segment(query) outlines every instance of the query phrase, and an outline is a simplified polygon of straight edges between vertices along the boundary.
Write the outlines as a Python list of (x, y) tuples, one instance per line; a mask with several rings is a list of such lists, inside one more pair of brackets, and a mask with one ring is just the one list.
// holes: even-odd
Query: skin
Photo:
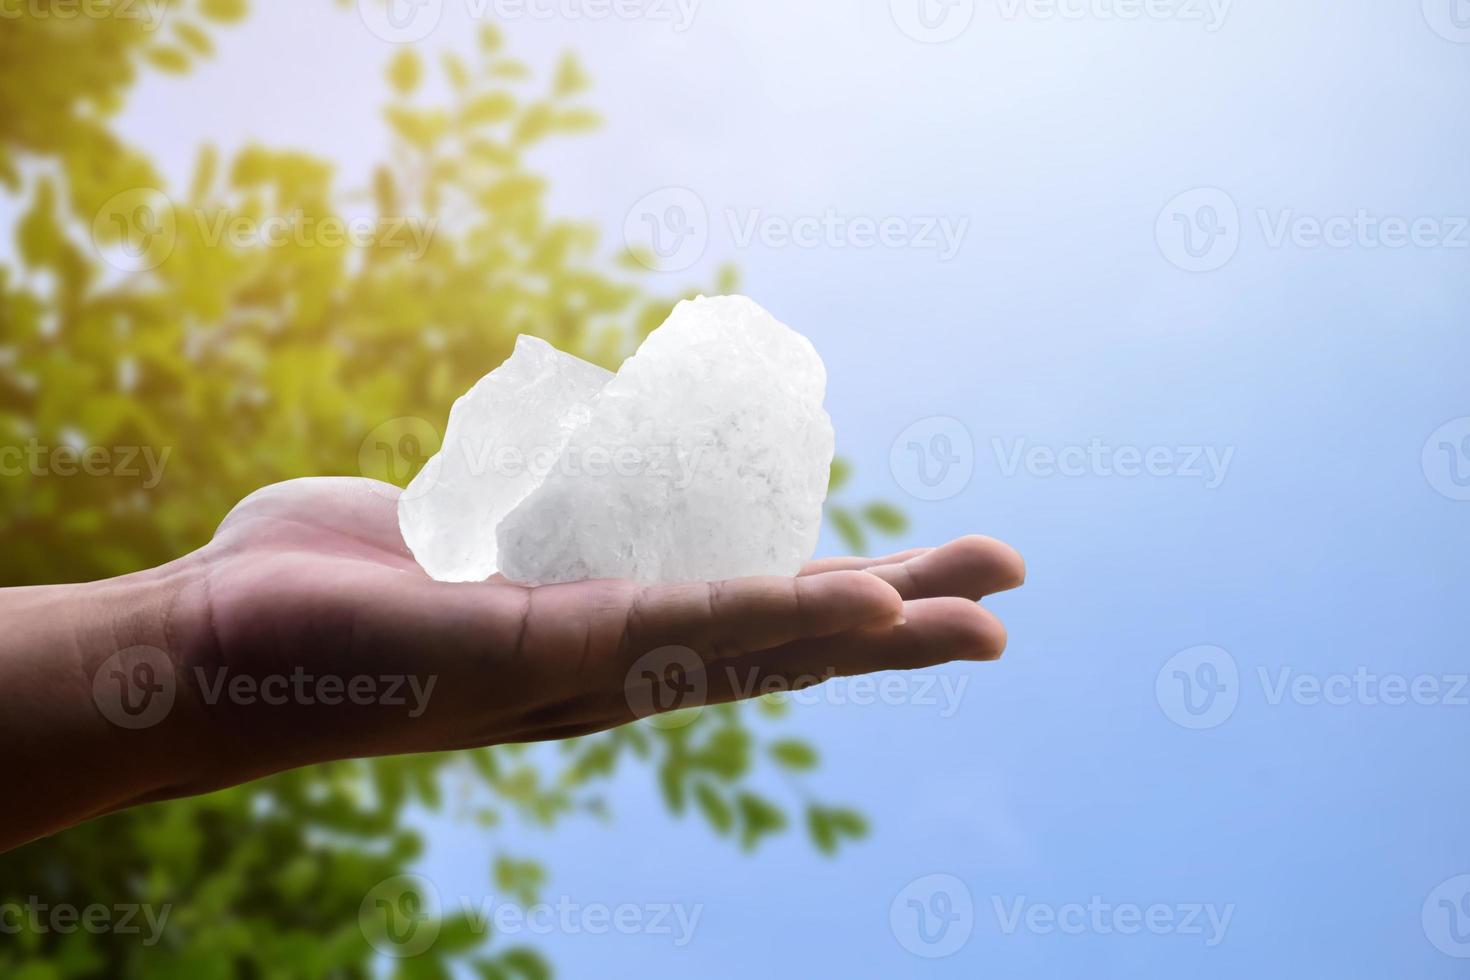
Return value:
[[(622, 725), (652, 711), (642, 686), (676, 660), (705, 704), (811, 685), (832, 677), (1000, 657), (1007, 639), (1003, 625), (976, 601), (1023, 583), (1021, 556), (998, 540), (975, 536), (882, 558), (834, 558), (811, 562), (798, 576), (647, 587), (615, 580), (527, 588), (500, 579), (461, 585), (433, 582), (419, 569), (397, 531), (395, 487), (363, 479), (310, 479), (269, 486), (237, 504), (206, 547), (157, 569), (97, 583), (0, 590), (0, 753), (25, 805), (0, 808), (0, 851), (129, 805), (220, 789), (284, 770), (331, 760), (566, 738)], [(139, 704), (139, 684), (165, 685), (174, 698), (163, 716), (136, 728), (118, 713), (119, 697)], [(295, 674), (323, 684), (301, 697), (282, 680)], [(366, 677), (373, 696), (345, 697), (346, 683)], [(388, 677), (412, 678), (391, 694)]]

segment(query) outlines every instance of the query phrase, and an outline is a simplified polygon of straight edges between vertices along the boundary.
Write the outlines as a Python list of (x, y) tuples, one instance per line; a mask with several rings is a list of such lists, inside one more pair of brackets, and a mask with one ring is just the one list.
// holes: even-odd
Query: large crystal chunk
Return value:
[(542, 340), (521, 335), (510, 358), (454, 403), (440, 452), (428, 462), (399, 499), (398, 514), (403, 538), (422, 567), (436, 580), (452, 582), (483, 581), (498, 570), (496, 525), (536, 488), (552, 468), (575, 429), (589, 421), (591, 401), (612, 376), (608, 371), (560, 351)]
[(443, 447), (400, 497), (399, 518), (405, 541), (426, 571), (439, 581), (480, 581), (501, 570), (511, 580), (540, 584), (617, 577), (646, 583), (709, 580), (761, 574), (794, 575), (815, 548), (833, 453), (833, 427), (823, 407), (825, 368), (810, 342), (745, 297), (701, 298), (681, 304), (614, 376), (533, 338), (520, 337), (513, 356), (454, 404)]
[(701, 298), (681, 303), (597, 395), (588, 421), (575, 430), (548, 477), (501, 522), (498, 533), (500, 570), (511, 580), (542, 584), (594, 578), (621, 578), (647, 583), (710, 580), (760, 574), (793, 575), (815, 550), (834, 448), (832, 424), (823, 407), (826, 371), (811, 342), (744, 297)]

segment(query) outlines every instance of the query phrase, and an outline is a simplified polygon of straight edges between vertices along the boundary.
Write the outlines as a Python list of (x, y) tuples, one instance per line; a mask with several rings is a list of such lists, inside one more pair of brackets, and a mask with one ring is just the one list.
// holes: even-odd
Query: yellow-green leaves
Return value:
[(233, 22), (243, 19), (248, 12), (248, 5), (247, 0), (201, 0), (201, 9), (204, 15), (213, 20), (224, 23)]
[(565, 134), (575, 134), (592, 130), (600, 126), (602, 121), (601, 115), (593, 110), (582, 108), (573, 108), (554, 112), (551, 122), (551, 127), (554, 131)]
[(23, 262), (31, 268), (38, 268), (55, 264), (59, 258), (64, 239), (57, 218), (55, 183), (48, 178), (38, 182), (32, 207), (22, 217), (17, 230), (18, 251)]
[(167, 72), (179, 74), (187, 72), (190, 67), (190, 60), (187, 52), (181, 48), (165, 45), (158, 45), (145, 50), (145, 56), (153, 66)]
[(495, 54), (501, 50), (504, 42), (502, 33), (492, 24), (487, 23), (481, 26), (479, 33), (479, 44), (482, 51), (487, 54)]
[(208, 34), (201, 28), (196, 25), (186, 21), (176, 20), (173, 25), (174, 30), (183, 44), (197, 54), (204, 56), (211, 55), (214, 50), (214, 45)]
[[(595, 126), (597, 114), (577, 103), (589, 81), (574, 57), (563, 59), (549, 80), (503, 54), (499, 31), (485, 24), (480, 51), (434, 58), (398, 48), (374, 102), (391, 97), (389, 152), (349, 172), (372, 174), (366, 186), (343, 187), (331, 160), (265, 143), (227, 154), (203, 145), (187, 184), (170, 188), (148, 156), (114, 134), (105, 112), (123, 105), (137, 71), (183, 71), (213, 50), (218, 25), (246, 15), (241, 0), (179, 0), (169, 5), (170, 28), (151, 34), (110, 23), (85, 32), (35, 31), (23, 20), (5, 23), (0, 84), (16, 95), (0, 118), (0, 178), (15, 196), (15, 250), (0, 266), (0, 446), (72, 438), (169, 454), (158, 483), (143, 490), (141, 478), (0, 478), (0, 585), (95, 579), (160, 564), (201, 545), (238, 498), (270, 481), (330, 473), (403, 478), (432, 451), (449, 404), (508, 354), (518, 332), (546, 334), (566, 349), (613, 368), (667, 314), (675, 296), (650, 295), (643, 279), (617, 271), (594, 225), (548, 215), (546, 178), (526, 165), (529, 143)], [(364, 894), (412, 868), (425, 845), (405, 815), (441, 806), (473, 827), (604, 815), (606, 781), (634, 767), (675, 808), (750, 849), (800, 819), (815, 750), (767, 731), (803, 707), (777, 696), (746, 712), (725, 704), (692, 709), (683, 728), (630, 725), (533, 756), (514, 747), (333, 764), (202, 797), (116, 815), (0, 858), (0, 879), (20, 893), (53, 887), (35, 876), (63, 857), (110, 855), (109, 861), (71, 860), (79, 900), (177, 901), (180, 919), (146, 964), (125, 960), (128, 945), (70, 936), (72, 973), (190, 978), (231, 972), (262, 976), (361, 976), (375, 962), (356, 921)], [(493, 941), (491, 957), (451, 914), (433, 951), (404, 972), (536, 980), (548, 972), (538, 955)], [(107, 263), (126, 235), (139, 255), (138, 204), (168, 205), (174, 229), (167, 258), (143, 275)], [(826, 850), (864, 829), (850, 812), (812, 803), (804, 817), (815, 844)], [(535, 894), (545, 875), (534, 861), (504, 856), (493, 868), (497, 890), (519, 898)], [(324, 227), (353, 218), (376, 228), (363, 248), (327, 243)], [(894, 513), (869, 503), (833, 519), (888, 532), (901, 526)], [(0, 943), (0, 976), (64, 973), (57, 960), (21, 965)], [(393, 228), (414, 220), (432, 231), (421, 254), (395, 243)], [(688, 284), (689, 292), (734, 292), (734, 267), (723, 268), (714, 283)], [(832, 484), (839, 491), (847, 468), (836, 463)], [(349, 8), (341, 28), (358, 27)]]
[(575, 55), (568, 53), (561, 59), (556, 70), (553, 85), (553, 92), (556, 97), (563, 98), (582, 92), (590, 88), (590, 80)]
[(417, 90), (423, 78), (423, 63), (414, 49), (404, 48), (391, 60), (387, 73), (392, 88), (399, 96), (408, 96)]
[(463, 59), (451, 52), (446, 52), (441, 55), (441, 64), (446, 76), (456, 91), (461, 91), (467, 88), (471, 82), (470, 72)]
[(515, 98), (505, 91), (490, 91), (477, 95), (467, 101), (459, 112), (461, 124), (472, 127), (502, 122), (513, 117), (518, 107)]
[(423, 151), (428, 151), (447, 135), (450, 129), (451, 118), (449, 113), (443, 109), (421, 110), (400, 105), (386, 107), (383, 114), (399, 138)]

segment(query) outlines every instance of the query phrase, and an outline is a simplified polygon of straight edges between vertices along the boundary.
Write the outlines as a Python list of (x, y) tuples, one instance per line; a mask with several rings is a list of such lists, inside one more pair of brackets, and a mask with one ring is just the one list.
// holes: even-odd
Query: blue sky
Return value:
[[(700, 910), (687, 944), (659, 934), (534, 936), (567, 975), (1063, 976), (1463, 976), (1470, 949), (1470, 840), (1461, 752), (1470, 724), (1463, 590), (1470, 561), (1470, 389), (1470, 206), (1464, 100), (1470, 69), (1470, 8), (1459, 2), (1106, 0), (934, 2), (922, 21), (915, 0), (806, 3), (703, 0), (680, 31), (678, 7), (649, 1), (633, 19), (595, 18), (584, 3), (547, 0), (544, 20), (494, 6), (514, 52), (544, 65), (570, 47), (588, 64), (605, 128), (541, 154), (558, 212), (599, 221), (612, 248), (647, 212), (657, 224), (679, 205), (695, 230), (652, 283), (675, 289), (737, 262), (745, 292), (812, 338), (827, 361), (840, 450), (858, 466), (852, 498), (890, 498), (914, 520), (900, 547), (979, 530), (1013, 542), (1030, 562), (1026, 589), (994, 600), (1013, 637), (1002, 663), (947, 667), (872, 705), (842, 690), (812, 698), (788, 722), (824, 749), (813, 792), (864, 808), (876, 833), (835, 862), (790, 839), (747, 858), (665, 813), (649, 773), (629, 770), (612, 788), (617, 821), (494, 835), (439, 823), (424, 870), (444, 896), (484, 897), (489, 858), (503, 843), (547, 858), (551, 898)], [(364, 175), (386, 140), (370, 90), (394, 48), (332, 4), (265, 2), (195, 77), (142, 83), (123, 120), (182, 179), (201, 140), (304, 146), (339, 160), (347, 180)], [(479, 3), (447, 0), (425, 47), (468, 47)]]

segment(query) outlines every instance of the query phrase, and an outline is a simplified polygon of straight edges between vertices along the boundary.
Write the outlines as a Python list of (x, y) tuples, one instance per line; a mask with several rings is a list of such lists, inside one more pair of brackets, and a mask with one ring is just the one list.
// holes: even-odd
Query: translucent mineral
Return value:
[[(435, 488), (420, 497), (412, 484), (399, 507), (405, 538), (427, 571), (436, 578), (463, 581), (486, 577), (493, 565), (510, 579), (537, 585), (608, 577), (650, 583), (794, 574), (815, 549), (833, 452), (833, 429), (823, 406), (825, 369), (812, 344), (745, 297), (701, 298), (680, 304), (613, 376), (546, 347), (539, 372), (518, 364), (522, 349), (455, 406), (440, 475), (419, 474)], [(455, 437), (465, 433), (523, 448), (538, 442), (550, 463), (509, 484), (495, 467), (456, 471), (453, 494), (441, 495)]]
[(482, 379), (453, 405), (441, 448), (399, 497), (398, 516), (403, 538), (421, 566), (436, 580), (450, 582), (484, 581), (497, 571), (497, 524), (536, 489), (575, 429), (589, 420), (591, 402), (613, 374), (558, 350), (539, 338), (520, 336), (511, 357)]

